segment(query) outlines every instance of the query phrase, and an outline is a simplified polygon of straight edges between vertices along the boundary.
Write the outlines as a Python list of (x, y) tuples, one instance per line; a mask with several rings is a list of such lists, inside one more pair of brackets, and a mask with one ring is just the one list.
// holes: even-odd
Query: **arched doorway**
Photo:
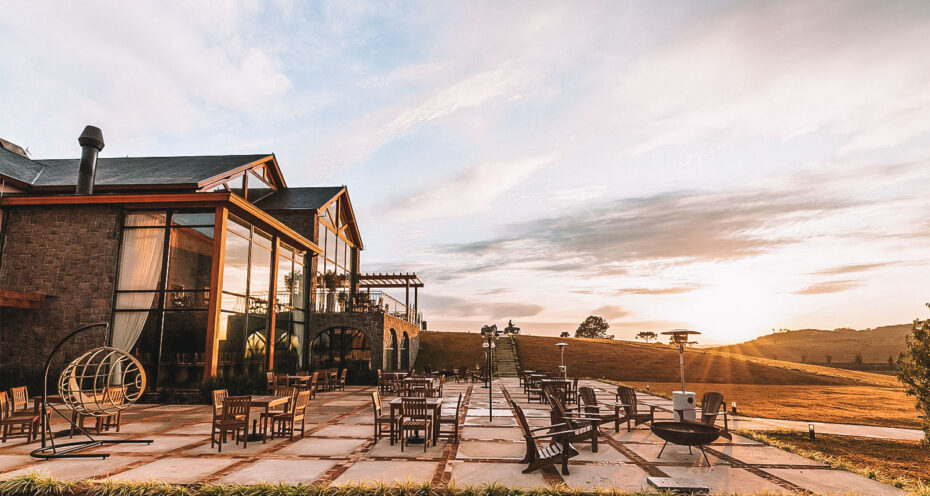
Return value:
[(352, 328), (335, 327), (327, 329), (315, 337), (311, 344), (311, 367), (315, 369), (334, 368), (346, 368), (351, 379), (365, 374), (371, 370), (371, 351), (370, 340), (364, 333)]
[(409, 341), (409, 335), (404, 331), (402, 343), (400, 351), (401, 362), (401, 366), (402, 370), (409, 371), (410, 369)]
[(397, 368), (398, 344), (398, 340), (396, 332), (392, 327), (390, 331), (391, 342), (388, 349), (385, 350), (387, 357), (386, 370), (391, 371), (396, 371), (398, 367)]

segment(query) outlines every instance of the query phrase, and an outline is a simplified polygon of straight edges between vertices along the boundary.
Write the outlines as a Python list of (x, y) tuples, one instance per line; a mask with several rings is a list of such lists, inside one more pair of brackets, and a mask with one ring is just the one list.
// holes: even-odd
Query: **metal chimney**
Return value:
[(76, 194), (83, 195), (89, 195), (93, 193), (94, 181), (96, 170), (97, 155), (104, 147), (102, 132), (98, 127), (87, 125), (78, 139), (79, 143), (82, 148), (82, 152), (76, 190)]

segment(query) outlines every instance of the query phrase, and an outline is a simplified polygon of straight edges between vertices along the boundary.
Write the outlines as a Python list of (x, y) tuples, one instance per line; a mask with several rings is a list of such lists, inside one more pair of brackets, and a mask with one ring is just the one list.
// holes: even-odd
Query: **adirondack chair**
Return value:
[[(620, 423), (626, 418), (621, 418), (620, 410), (620, 406), (615, 404), (605, 404), (597, 402), (596, 393), (592, 387), (584, 386), (579, 388), (579, 393), (580, 406), (578, 410), (587, 416), (601, 419), (596, 423), (600, 425), (613, 422), (615, 427), (615, 432), (619, 432)], [(611, 411), (602, 411), (602, 405), (606, 410), (608, 407)]]
[[(702, 397), (700, 408), (686, 409), (689, 410), (700, 411), (697, 422), (707, 425), (714, 426), (719, 415), (722, 413), (724, 418), (724, 427), (720, 435), (727, 439), (732, 439), (732, 435), (728, 430), (728, 418), (723, 395), (718, 392), (706, 392)], [(686, 410), (678, 410), (682, 412)]]
[[(555, 467), (556, 462), (561, 464), (561, 474), (570, 475), (568, 468), (568, 460), (572, 457), (576, 456), (580, 453), (570, 444), (569, 437), (573, 431), (559, 429), (566, 429), (567, 425), (552, 425), (531, 429), (520, 406), (511, 400), (511, 405), (515, 413), (526, 443), (526, 456), (519, 462), (529, 464), (523, 473), (529, 473), (547, 467)], [(544, 439), (550, 439), (548, 446), (541, 447), (538, 442)], [(550, 432), (543, 434), (535, 434), (537, 431), (549, 430)]]
[(597, 422), (598, 418), (590, 417), (580, 413), (575, 413), (566, 411), (564, 404), (559, 398), (553, 395), (551, 388), (544, 388), (544, 395), (550, 406), (550, 413), (551, 423), (555, 425), (565, 425), (568, 432), (569, 430), (568, 440), (571, 442), (590, 440), (593, 453), (598, 451), (598, 441), (599, 431)]
[(632, 427), (648, 422), (654, 422), (655, 405), (648, 405), (650, 410), (647, 414), (639, 412), (639, 406), (635, 390), (625, 386), (618, 386), (616, 396), (617, 401), (621, 404), (621, 408), (625, 411), (628, 431), (632, 430)]

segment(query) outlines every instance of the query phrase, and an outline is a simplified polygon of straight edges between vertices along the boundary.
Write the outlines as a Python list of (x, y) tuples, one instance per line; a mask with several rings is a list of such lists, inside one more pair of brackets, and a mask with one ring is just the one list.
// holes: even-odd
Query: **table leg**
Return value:
[(395, 407), (392, 403), (390, 406), (391, 436), (390, 434), (390, 445), (393, 446), (395, 439), (396, 424), (395, 411)]

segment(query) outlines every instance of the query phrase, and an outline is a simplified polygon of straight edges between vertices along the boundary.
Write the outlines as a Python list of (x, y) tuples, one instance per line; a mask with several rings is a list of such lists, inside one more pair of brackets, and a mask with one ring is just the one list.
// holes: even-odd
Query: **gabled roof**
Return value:
[[(263, 161), (273, 159), (271, 154), (248, 155), (192, 156), (156, 157), (98, 158), (95, 179), (95, 187), (104, 186), (137, 185), (187, 185), (194, 187), (239, 168)], [(71, 186), (76, 185), (80, 159), (54, 159), (35, 161), (46, 167), (32, 185), (38, 187)]]
[(14, 181), (27, 185), (31, 184), (39, 174), (43, 167), (42, 165), (30, 159), (8, 150), (4, 147), (0, 147), (0, 176), (4, 176)]
[(338, 187), (301, 187), (279, 190), (269, 195), (261, 200), (256, 204), (266, 211), (275, 210), (318, 210), (335, 198), (346, 188), (343, 185)]

